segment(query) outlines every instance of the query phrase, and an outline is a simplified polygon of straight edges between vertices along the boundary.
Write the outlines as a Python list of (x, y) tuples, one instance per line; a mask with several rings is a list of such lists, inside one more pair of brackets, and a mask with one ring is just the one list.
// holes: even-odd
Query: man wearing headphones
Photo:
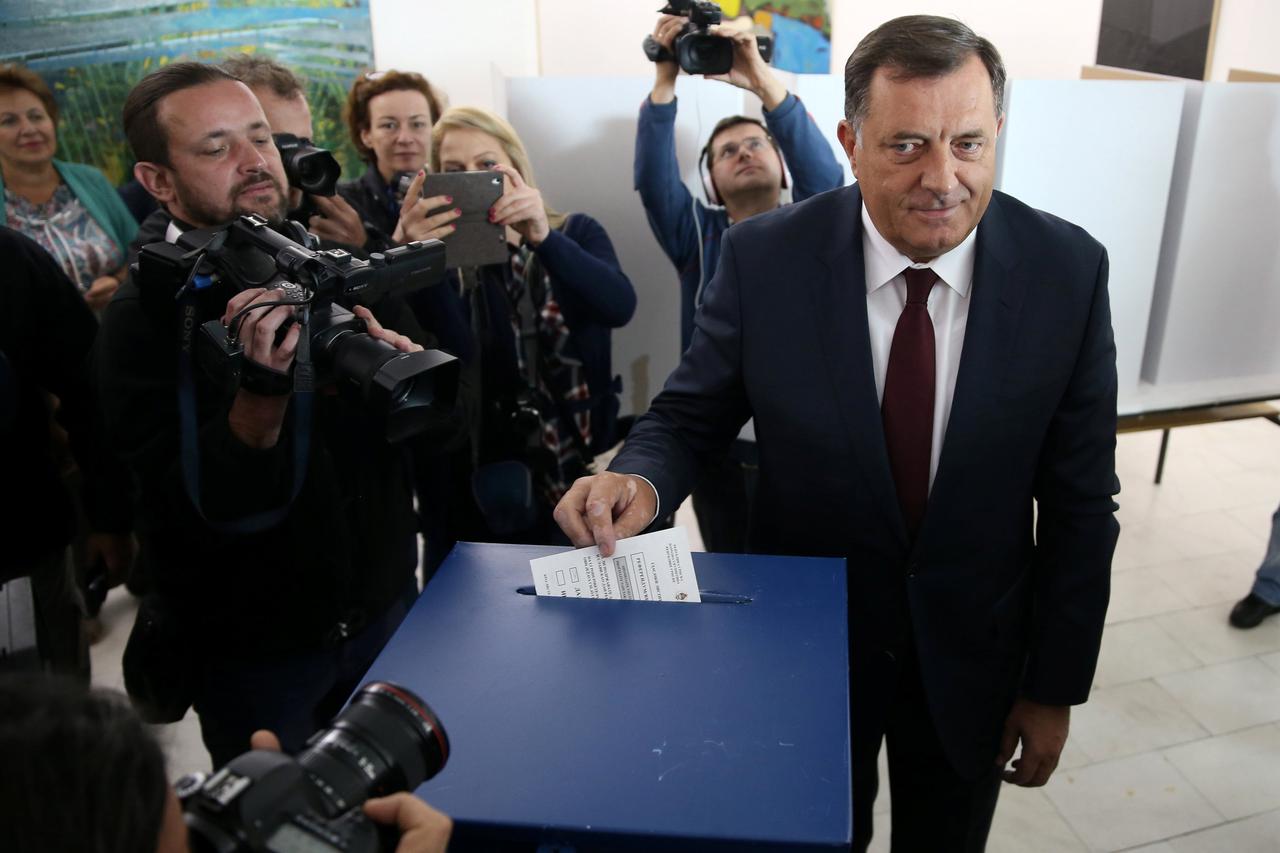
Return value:
[[(688, 348), (702, 289), (716, 271), (722, 235), (733, 224), (780, 205), (781, 190), (788, 186), (787, 166), (791, 167), (791, 196), (794, 202), (843, 185), (843, 172), (833, 152), (797, 97), (787, 91), (759, 54), (754, 34), (720, 25), (710, 32), (735, 41), (734, 65), (728, 74), (711, 77), (754, 93), (763, 103), (765, 122), (739, 115), (719, 120), (700, 156), (699, 165), (708, 204), (694, 198), (682, 182), (675, 151), (674, 131), (676, 116), (675, 82), (680, 69), (675, 61), (655, 62), (655, 85), (640, 109), (635, 154), (635, 182), (655, 237), (678, 271), (681, 284), (681, 350)], [(738, 439), (728, 457), (705, 462), (692, 495), (705, 548), (714, 552), (739, 552), (744, 550), (755, 456), (755, 442)], [(685, 17), (661, 15), (652, 35), (670, 53), (674, 40), (687, 21)]]

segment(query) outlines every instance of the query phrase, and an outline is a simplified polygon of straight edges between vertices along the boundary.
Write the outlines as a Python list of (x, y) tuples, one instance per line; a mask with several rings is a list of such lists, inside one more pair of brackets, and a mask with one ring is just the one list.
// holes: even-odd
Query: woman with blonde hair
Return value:
[[(474, 511), (463, 521), (452, 506), (447, 539), (468, 538), (532, 542), (561, 541), (550, 512), (575, 478), (587, 472), (595, 455), (615, 443), (620, 380), (611, 370), (611, 331), (631, 320), (637, 296), (601, 223), (584, 213), (562, 214), (549, 205), (538, 188), (528, 153), (514, 128), (501, 117), (477, 107), (454, 107), (439, 116), (432, 130), (431, 170), (442, 172), (494, 170), (504, 175), (504, 193), (489, 211), (489, 220), (505, 227), (510, 261), (461, 272), (458, 280), (477, 343), (482, 414), (473, 434), (468, 478), (455, 478), (451, 499), (464, 498)], [(510, 473), (521, 466), (528, 470), (533, 500), (513, 507)]]

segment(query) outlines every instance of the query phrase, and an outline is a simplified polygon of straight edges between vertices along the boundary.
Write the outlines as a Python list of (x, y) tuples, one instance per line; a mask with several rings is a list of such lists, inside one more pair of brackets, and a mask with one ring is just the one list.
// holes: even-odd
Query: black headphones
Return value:
[(782, 174), (781, 189), (788, 188), (790, 181), (789, 171), (779, 145), (762, 122), (755, 119), (743, 117), (732, 124), (718, 126), (704, 146), (699, 156), (698, 168), (706, 200), (712, 205), (723, 206), (723, 202), (714, 183), (709, 162), (714, 138), (721, 132), (739, 124), (750, 123), (759, 126), (779, 158)]

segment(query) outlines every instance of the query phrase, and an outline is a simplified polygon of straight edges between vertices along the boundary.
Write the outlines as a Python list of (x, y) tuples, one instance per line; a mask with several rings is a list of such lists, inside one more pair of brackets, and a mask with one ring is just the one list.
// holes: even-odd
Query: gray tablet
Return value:
[[(425, 176), (422, 191), (423, 198), (442, 195), (453, 197), (452, 207), (460, 208), (463, 214), (452, 222), (458, 229), (443, 238), (447, 251), (447, 268), (472, 267), (507, 262), (509, 258), (504, 227), (488, 221), (489, 210), (503, 194), (504, 175), (495, 171), (460, 172), (432, 173)], [(429, 216), (451, 208), (442, 207), (429, 211)]]

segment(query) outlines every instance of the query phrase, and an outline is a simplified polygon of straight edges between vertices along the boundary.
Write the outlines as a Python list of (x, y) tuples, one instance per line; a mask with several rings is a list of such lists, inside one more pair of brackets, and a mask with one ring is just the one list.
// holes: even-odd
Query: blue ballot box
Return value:
[[(851, 816), (846, 583), (843, 559), (694, 554), (699, 587), (723, 594), (701, 604), (542, 598), (516, 592), (531, 583), (529, 560), (562, 549), (462, 543), (453, 551), (367, 674), (369, 679), (396, 681), (420, 694), (438, 714), (452, 745), (446, 768), (417, 793), (453, 818), (457, 848), (489, 850), (500, 841), (557, 844), (581, 849), (798, 850), (847, 849), (851, 843)], [(741, 596), (750, 603), (723, 603)]]

